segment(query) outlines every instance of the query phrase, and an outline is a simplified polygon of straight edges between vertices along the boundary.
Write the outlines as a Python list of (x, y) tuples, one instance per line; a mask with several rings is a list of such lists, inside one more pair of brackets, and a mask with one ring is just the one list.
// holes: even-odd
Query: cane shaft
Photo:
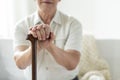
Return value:
[(36, 57), (37, 53), (37, 49), (36, 51), (37, 47), (36, 44), (37, 46), (37, 39), (35, 38), (30, 34), (27, 36), (27, 40), (30, 40), (32, 45), (32, 80), (37, 80), (37, 55)]

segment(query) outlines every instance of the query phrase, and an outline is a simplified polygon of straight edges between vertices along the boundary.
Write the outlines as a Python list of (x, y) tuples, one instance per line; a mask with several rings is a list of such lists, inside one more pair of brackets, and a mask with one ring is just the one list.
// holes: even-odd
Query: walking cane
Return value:
[(37, 63), (36, 65), (37, 61), (37, 57), (36, 59), (37, 55), (36, 57), (37, 54), (36, 53), (37, 49), (36, 51), (37, 47), (36, 45), (37, 43), (37, 38), (35, 38), (30, 34), (27, 35), (27, 40), (30, 40), (32, 45), (32, 80), (37, 80), (37, 72), (36, 74), (37, 70)]

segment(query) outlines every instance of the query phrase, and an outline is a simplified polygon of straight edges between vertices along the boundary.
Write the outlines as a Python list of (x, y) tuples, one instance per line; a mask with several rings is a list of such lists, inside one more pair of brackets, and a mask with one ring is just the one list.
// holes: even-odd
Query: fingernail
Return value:
[(49, 38), (49, 36), (46, 37)]

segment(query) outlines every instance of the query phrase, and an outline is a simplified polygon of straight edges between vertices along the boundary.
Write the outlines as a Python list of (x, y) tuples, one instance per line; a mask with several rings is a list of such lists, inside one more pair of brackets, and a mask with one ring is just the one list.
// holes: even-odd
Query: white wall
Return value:
[(94, 32), (95, 36), (99, 38), (103, 38), (106, 39), (104, 38), (116, 39), (120, 39), (120, 30), (119, 32), (120, 28), (120, 23), (119, 25), (120, 21), (120, 0), (96, 0), (95, 14), (94, 19), (95, 17), (94, 22)]
[(65, 13), (69, 14), (73, 16), (79, 20), (81, 22), (84, 29), (90, 31), (88, 32), (92, 32), (93, 28), (93, 22), (94, 12), (95, 10), (94, 9), (95, 1), (93, 0), (61, 0), (60, 4), (59, 9)]
[(119, 32), (120, 28), (120, 23), (119, 25), (120, 17), (120, 0), (62, 0), (60, 4), (60, 10), (61, 10), (66, 13), (70, 14), (75, 17), (79, 20), (80, 20), (83, 26), (84, 30), (88, 32), (92, 32), (95, 36), (96, 38), (109, 39), (107, 38), (112, 39), (120, 39), (120, 35), (119, 37), (120, 31)]
[(13, 0), (14, 4), (13, 8), (14, 10), (14, 23), (15, 23), (21, 19), (22, 19), (35, 11), (36, 9), (35, 1), (33, 0)]
[(12, 8), (13, 5), (12, 0), (1, 0), (0, 3), (0, 37), (6, 36), (10, 36), (8, 35), (11, 34), (12, 30), (11, 32), (12, 29), (10, 28), (12, 27), (14, 22), (13, 19), (13, 6)]

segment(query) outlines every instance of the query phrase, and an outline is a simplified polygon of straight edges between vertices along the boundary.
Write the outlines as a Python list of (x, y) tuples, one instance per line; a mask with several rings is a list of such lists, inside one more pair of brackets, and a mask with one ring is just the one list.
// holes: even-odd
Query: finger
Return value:
[(47, 25), (46, 24), (44, 28), (45, 30), (46, 38), (49, 38), (51, 30), (49, 26)]
[(34, 28), (33, 26), (31, 30), (35, 32), (37, 30), (37, 26), (34, 26)]
[(38, 40), (42, 40), (41, 35), (39, 30), (36, 31), (38, 39)]
[(34, 33), (31, 29), (28, 34), (32, 34), (33, 37), (37, 38), (37, 35), (35, 31)]
[(43, 24), (39, 24), (38, 26), (37, 24), (37, 30), (40, 30), (42, 28)]
[(30, 32), (28, 33), (33, 35), (33, 37), (37, 37), (35, 30), (36, 32), (36, 26), (32, 27), (30, 27), (29, 31)]
[(44, 27), (45, 33), (46, 38), (49, 38), (49, 30), (48, 32), (49, 28), (48, 30), (47, 26)]
[(43, 40), (47, 39), (45, 37), (45, 32), (44, 28), (41, 28), (40, 30), (40, 34), (42, 39)]

